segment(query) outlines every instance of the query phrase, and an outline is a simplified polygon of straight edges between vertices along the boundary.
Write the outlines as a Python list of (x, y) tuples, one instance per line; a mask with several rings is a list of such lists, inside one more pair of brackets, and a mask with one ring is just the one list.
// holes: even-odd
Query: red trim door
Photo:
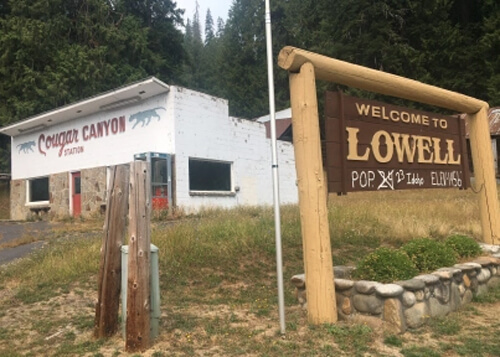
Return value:
[(72, 194), (73, 216), (76, 217), (80, 216), (81, 212), (81, 177), (80, 172), (75, 172), (73, 173), (72, 174)]

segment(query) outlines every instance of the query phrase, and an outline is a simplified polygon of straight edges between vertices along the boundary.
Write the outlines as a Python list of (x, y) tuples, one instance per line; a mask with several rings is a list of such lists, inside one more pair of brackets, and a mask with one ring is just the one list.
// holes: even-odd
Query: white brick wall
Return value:
[[(177, 205), (189, 211), (196, 211), (203, 207), (232, 207), (239, 204), (254, 205), (272, 204), (273, 198), (271, 143), (266, 137), (264, 124), (246, 120), (228, 117), (228, 101), (182, 88), (171, 87), (171, 92), (174, 96), (175, 119), (176, 191)], [(218, 160), (232, 162), (232, 189), (237, 186), (241, 189), (232, 196), (191, 196), (189, 190), (189, 182), (188, 161), (189, 157), (196, 158)], [(298, 197), (292, 143), (278, 142), (278, 153), (280, 181), (280, 202), (285, 203), (297, 203)]]

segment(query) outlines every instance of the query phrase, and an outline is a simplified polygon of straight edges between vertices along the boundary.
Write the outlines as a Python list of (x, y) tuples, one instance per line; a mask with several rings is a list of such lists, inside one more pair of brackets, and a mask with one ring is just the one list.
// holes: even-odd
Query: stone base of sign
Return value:
[[(349, 279), (355, 267), (343, 266), (334, 266), (336, 296), (338, 315), (340, 320), (362, 321), (375, 318), (383, 321), (386, 329), (396, 333), (403, 333), (408, 329), (420, 327), (427, 319), (442, 316), (458, 309), (462, 306), (471, 302), (473, 297), (485, 293), (492, 287), (500, 284), (500, 246), (481, 244), (483, 251), (488, 255), (474, 259), (473, 261), (439, 269), (433, 273), (420, 275), (408, 280), (385, 284), (373, 281), (356, 281)], [(307, 307), (305, 274), (292, 276), (291, 280), (296, 289), (296, 296), (303, 309)]]

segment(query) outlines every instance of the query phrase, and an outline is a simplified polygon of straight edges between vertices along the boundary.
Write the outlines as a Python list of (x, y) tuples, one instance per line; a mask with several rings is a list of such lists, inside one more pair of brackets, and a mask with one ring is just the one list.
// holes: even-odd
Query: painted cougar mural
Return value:
[(36, 145), (35, 141), (30, 141), (22, 143), (16, 146), (19, 150), (18, 153), (20, 153), (22, 151), (27, 154), (28, 153), (31, 151), (32, 152), (34, 152), (33, 147), (37, 146)]
[(134, 129), (137, 125), (141, 124), (141, 128), (142, 127), (148, 126), (153, 118), (157, 118), (159, 122), (161, 118), (159, 114), (156, 112), (159, 110), (167, 110), (163, 107), (157, 107), (155, 108), (154, 108), (142, 111), (136, 113), (131, 115), (129, 119), (129, 122), (135, 122), (131, 129)]

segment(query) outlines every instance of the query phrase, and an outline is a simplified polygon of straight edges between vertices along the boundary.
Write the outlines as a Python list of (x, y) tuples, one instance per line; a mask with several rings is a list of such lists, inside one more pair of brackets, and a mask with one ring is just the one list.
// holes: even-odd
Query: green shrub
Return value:
[(372, 280), (382, 282), (390, 282), (398, 280), (406, 280), (411, 278), (418, 274), (418, 271), (413, 263), (406, 253), (400, 250), (382, 247), (377, 249), (362, 259), (357, 265), (357, 267), (353, 274), (357, 279)]
[(463, 235), (452, 235), (445, 240), (445, 244), (453, 249), (457, 253), (459, 257), (463, 258), (474, 257), (480, 255), (482, 251), (479, 245), (473, 238)]
[(451, 266), (456, 263), (457, 255), (453, 249), (445, 244), (429, 238), (417, 238), (403, 245), (401, 249), (406, 252), (417, 268), (421, 272), (426, 272), (438, 269), (439, 268)]

